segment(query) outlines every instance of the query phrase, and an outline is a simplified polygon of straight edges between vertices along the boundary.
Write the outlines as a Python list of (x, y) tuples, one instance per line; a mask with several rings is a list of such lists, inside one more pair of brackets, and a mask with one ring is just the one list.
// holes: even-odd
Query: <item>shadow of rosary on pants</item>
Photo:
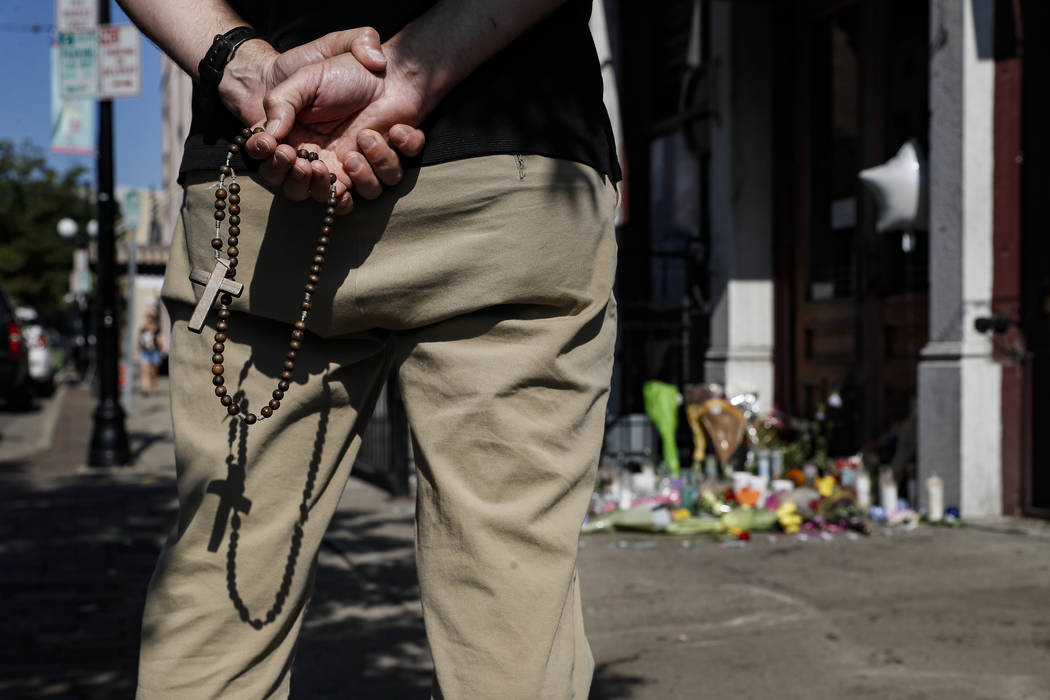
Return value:
[[(236, 571), (237, 553), (241, 524), (240, 513), (248, 514), (252, 503), (244, 497), (248, 426), (239, 420), (231, 420), (229, 432), (230, 454), (227, 458), (228, 476), (226, 482), (216, 481), (208, 486), (209, 492), (223, 494), (220, 509), (232, 510), (227, 558), (227, 587), (229, 596), (241, 619), (257, 630), (275, 621), (280, 614), (290, 591), (309, 513), (309, 506), (321, 460), (329, 416), (329, 410), (325, 401), (325, 408), (320, 412), (313, 450), (308, 467), (297, 520), (292, 529), (292, 535), (282, 580), (270, 609), (261, 617), (254, 617), (240, 595), (237, 585)], [(209, 550), (217, 551), (222, 534), (218, 529), (213, 535)], [(235, 400), (247, 410), (242, 390), (235, 395)], [(225, 519), (221, 513), (216, 520), (217, 529)], [(237, 442), (237, 457), (233, 456), (233, 444)], [(247, 370), (246, 366), (241, 378), (242, 383)], [(324, 394), (328, 394), (326, 380)]]

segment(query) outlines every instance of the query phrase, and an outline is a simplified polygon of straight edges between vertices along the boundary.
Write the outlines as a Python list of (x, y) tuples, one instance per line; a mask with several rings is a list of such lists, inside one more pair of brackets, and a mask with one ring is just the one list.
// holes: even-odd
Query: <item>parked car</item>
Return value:
[(40, 325), (38, 313), (32, 307), (20, 306), (15, 309), (15, 315), (21, 326), (21, 330), (27, 347), (29, 377), (38, 396), (50, 396), (54, 390), (54, 367), (51, 355), (51, 344), (45, 329)]
[(28, 362), (28, 354), (25, 339), (9, 298), (1, 287), (0, 289), (0, 329), (4, 332), (5, 336), (0, 343), (0, 395), (8, 406), (19, 408), (28, 407), (31, 403), (33, 397)]

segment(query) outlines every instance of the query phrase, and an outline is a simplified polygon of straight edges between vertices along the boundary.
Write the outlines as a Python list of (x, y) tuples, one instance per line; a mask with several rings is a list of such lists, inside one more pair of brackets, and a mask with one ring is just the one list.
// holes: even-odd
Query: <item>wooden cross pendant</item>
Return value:
[(243, 290), (243, 284), (225, 278), (226, 272), (229, 268), (227, 261), (218, 258), (215, 268), (209, 273), (204, 270), (195, 270), (190, 274), (189, 279), (196, 284), (204, 285), (204, 291), (195, 308), (188, 325), (189, 329), (196, 333), (201, 333), (208, 313), (212, 307), (216, 298), (220, 292), (228, 293), (235, 297), (239, 297)]

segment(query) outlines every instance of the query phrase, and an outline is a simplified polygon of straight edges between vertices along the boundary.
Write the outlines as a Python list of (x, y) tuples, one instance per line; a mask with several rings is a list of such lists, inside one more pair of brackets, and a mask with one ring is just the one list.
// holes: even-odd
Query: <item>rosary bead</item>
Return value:
[(232, 182), (228, 188), (229, 192), (235, 194), (239, 193), (241, 188), (237, 182)]
[(286, 360), (283, 364), (284, 368), (289, 371), (294, 370), (295, 366), (295, 362), (292, 360)]
[(229, 197), (229, 202), (232, 204), (238, 204), (240, 203), (240, 199), (239, 195), (233, 194), (232, 193)]
[(228, 324), (225, 320), (221, 320), (216, 323), (216, 329), (221, 332), (223, 332), (223, 336), (225, 340), (224, 332), (228, 329)]
[(289, 350), (286, 354), (286, 355), (288, 359), (293, 361), (297, 359), (297, 355), (298, 355), (297, 351), (293, 350)]
[(313, 263), (316, 265), (322, 265), (324, 262), (324, 256), (320, 254), (313, 256)]
[(231, 268), (236, 268), (238, 264), (238, 261), (236, 257), (231, 257), (227, 262)]
[(235, 403), (232, 403), (227, 406), (227, 410), (229, 415), (237, 415), (240, 410), (239, 406)]
[(248, 138), (240, 134), (236, 135), (232, 142), (238, 146), (243, 146)]
[(227, 390), (225, 386), (215, 386), (215, 395), (220, 398), (226, 396)]
[(212, 383), (217, 387), (224, 385), (224, 379), (222, 375), (213, 375)]
[(290, 386), (290, 382), (286, 381), (287, 380), (283, 380), (278, 383), (278, 389), (283, 392), (286, 392)]
[(227, 199), (228, 194), (226, 189), (219, 187), (215, 192), (215, 197), (220, 200)]
[(297, 156), (302, 159), (309, 159), (309, 152), (305, 149), (299, 149), (297, 152)]
[(289, 347), (292, 349), (297, 350), (301, 349), (301, 342), (297, 340), (293, 340), (289, 342)]
[[(224, 175), (228, 175), (232, 174), (232, 168), (229, 166), (224, 164), (219, 168), (219, 172)], [(230, 191), (237, 191), (232, 189), (232, 184), (231, 186)]]
[(307, 282), (309, 283), (305, 283), (304, 290), (306, 293), (313, 294), (316, 288), (314, 284)]
[(315, 254), (322, 256), (326, 255), (327, 251), (327, 246), (319, 244), (315, 247)]
[(225, 277), (228, 279), (232, 279), (235, 277), (236, 271), (232, 266), (226, 272)]
[(224, 370), (222, 364), (213, 364), (212, 370), (213, 374), (217, 376), (223, 374)]
[(296, 320), (294, 323), (294, 328), (301, 330), (305, 330), (306, 326), (306, 325), (305, 321), (301, 320)]
[(220, 297), (220, 304), (224, 306), (229, 306), (232, 302), (232, 296), (227, 293), (223, 293)]
[(329, 235), (332, 231), (332, 227), (330, 226), (322, 226), (321, 229), (321, 234), (325, 236)]
[[(318, 276), (322, 270), (321, 265), (317, 264), (313, 264), (310, 269), (311, 276)], [(319, 277), (317, 280), (310, 279), (315, 282), (319, 281)]]
[(222, 240), (216, 237), (211, 240), (211, 245), (215, 250), (221, 250), (224, 244)]
[(244, 422), (249, 425), (256, 423), (257, 419), (256, 415), (253, 413), (249, 413), (244, 416)]
[(290, 381), (293, 377), (293, 373), (289, 370), (285, 370), (280, 375), (283, 381)]
[(327, 217), (332, 217), (335, 215), (335, 211), (334, 207), (330, 205), (326, 208), (325, 212)]
[(273, 399), (278, 401), (284, 397), (284, 391), (277, 389), (272, 392)]
[[(251, 136), (253, 132), (246, 127), (240, 131), (240, 135), (242, 139), (247, 139)], [(261, 127), (257, 127), (257, 131), (261, 131), (262, 129)]]
[[(280, 401), (276, 399), (271, 399), (268, 404), (268, 407), (274, 410), (278, 409), (280, 406)], [(274, 393), (279, 393), (278, 391)], [(283, 397), (283, 392), (282, 395)]]
[(226, 216), (225, 212), (220, 210), (216, 210), (214, 214), (214, 218), (218, 221), (222, 221), (225, 217)]
[(230, 315), (229, 310), (224, 308), (220, 308), (217, 314), (219, 319), (225, 320), (229, 319)]
[(312, 303), (309, 301), (305, 300), (301, 302), (301, 309), (305, 311), (309, 311), (312, 307)]
[(274, 410), (269, 406), (264, 406), (260, 411), (261, 415), (265, 418), (272, 416)]
[(224, 406), (229, 406), (233, 404), (233, 400), (231, 396), (224, 394), (220, 399), (220, 403)]
[(224, 361), (224, 356), (220, 353), (214, 353), (212, 359), (213, 363), (221, 366)]
[(236, 245), (231, 245), (227, 252), (231, 259), (237, 257), (239, 254), (239, 250)]
[(317, 160), (319, 159), (319, 155), (315, 152), (309, 152), (308, 155), (308, 160), (312, 162)]
[(228, 226), (228, 232), (230, 236), (239, 236), (240, 230), (238, 226)]
[(323, 225), (328, 226), (333, 226), (335, 222), (333, 216), (325, 216), (323, 220)]
[(227, 241), (230, 246), (238, 246), (239, 242), (239, 237), (235, 235), (229, 236)]
[(252, 131), (252, 133), (260, 133), (264, 132), (264, 127), (260, 127), (256, 126)]
[(334, 173), (330, 173), (329, 176), (329, 180), (330, 184), (334, 184), (336, 181), (336, 176)]
[(219, 332), (215, 334), (214, 339), (217, 343), (224, 343), (227, 339), (227, 334), (223, 332)]
[(240, 221), (240, 217), (237, 215), (231, 215), (230, 218), (229, 224), (232, 226), (239, 226)]
[(229, 206), (229, 213), (232, 215), (240, 215), (240, 208), (238, 204), (231, 203)]
[(234, 143), (229, 146), (229, 152), (234, 154), (239, 152), (240, 151), (240, 147), (238, 144)]
[(318, 244), (326, 246), (330, 244), (330, 240), (329, 236), (322, 234), (318, 239)]
[(212, 347), (213, 353), (223, 353), (225, 348), (225, 347), (223, 342), (215, 342)]
[(215, 209), (222, 210), (226, 208), (226, 204), (225, 200), (221, 199), (216, 199), (215, 204)]
[(330, 207), (336, 207), (338, 203), (338, 200), (334, 197), (332, 197), (327, 200), (327, 206)]
[[(302, 330), (296, 329), (291, 332), (291, 336), (293, 340), (297, 341), (301, 341), (304, 335)], [(294, 348), (297, 349), (299, 348)]]

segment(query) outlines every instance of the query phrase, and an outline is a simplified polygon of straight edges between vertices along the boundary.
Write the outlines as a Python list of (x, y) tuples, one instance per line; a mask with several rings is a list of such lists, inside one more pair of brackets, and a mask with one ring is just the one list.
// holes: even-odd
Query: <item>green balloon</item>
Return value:
[(678, 477), (680, 473), (680, 461), (675, 436), (678, 423), (678, 413), (681, 400), (681, 394), (675, 386), (659, 381), (648, 381), (643, 386), (643, 393), (646, 412), (656, 427), (662, 439), (663, 458), (673, 477)]

